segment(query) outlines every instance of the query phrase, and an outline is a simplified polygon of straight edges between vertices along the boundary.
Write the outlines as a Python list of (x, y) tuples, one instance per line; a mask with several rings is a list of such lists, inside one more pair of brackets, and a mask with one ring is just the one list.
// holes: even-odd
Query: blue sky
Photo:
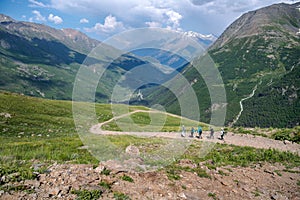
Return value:
[(0, 13), (8, 15), (17, 20), (28, 21), (45, 24), (58, 29), (65, 28), (71, 28), (79, 30), (96, 39), (103, 40), (110, 36), (119, 32), (135, 28), (148, 27), (158, 27), (167, 28), (180, 31), (192, 31), (204, 34), (213, 34), (218, 36), (224, 31), (226, 27), (245, 12), (256, 9), (279, 2), (292, 3), (298, 2), (291, 0), (0, 0)]

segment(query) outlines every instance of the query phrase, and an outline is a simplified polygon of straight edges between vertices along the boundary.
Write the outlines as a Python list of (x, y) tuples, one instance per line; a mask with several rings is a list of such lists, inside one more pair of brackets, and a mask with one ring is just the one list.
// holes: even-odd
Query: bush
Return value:
[(122, 180), (130, 182), (134, 182), (134, 181), (130, 176), (124, 175), (121, 177)]
[(122, 193), (118, 192), (114, 192), (114, 198), (117, 200), (130, 200), (130, 198), (126, 195)]
[(77, 196), (77, 199), (80, 200), (97, 200), (101, 197), (102, 193), (102, 191), (98, 190), (90, 190), (92, 191), (86, 190), (74, 190), (70, 193), (78, 195)]

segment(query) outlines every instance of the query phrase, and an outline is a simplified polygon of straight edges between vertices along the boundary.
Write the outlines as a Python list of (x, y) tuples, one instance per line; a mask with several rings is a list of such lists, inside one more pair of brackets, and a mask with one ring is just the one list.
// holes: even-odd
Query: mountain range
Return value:
[[(190, 83), (197, 95), (201, 114), (200, 120), (207, 123), (215, 109), (227, 107), (225, 124), (252, 127), (290, 127), (299, 125), (300, 117), (300, 103), (299, 99), (300, 91), (300, 58), (300, 13), (299, 9), (300, 3), (294, 4), (277, 4), (246, 13), (230, 25), (218, 39), (212, 35), (207, 36), (193, 32), (187, 32), (186, 35), (205, 44), (208, 49), (208, 54), (214, 62), (221, 75), (226, 91), (226, 104), (212, 105), (210, 98), (209, 91), (201, 74), (199, 74), (193, 65), (202, 66), (201, 59), (191, 65), (180, 58), (165, 52), (151, 49), (136, 51), (124, 54), (112, 63), (108, 61), (121, 51), (91, 38), (76, 30), (70, 29), (59, 30), (40, 24), (17, 21), (5, 15), (0, 15), (0, 89), (39, 97), (58, 99), (72, 99), (73, 85), (77, 71), (88, 56), (91, 63), (85, 63), (86, 67), (92, 71), (94, 62), (109, 66), (98, 85), (96, 93), (96, 101), (106, 103), (110, 100), (112, 89), (122, 75), (135, 67), (151, 62), (146, 57), (151, 57), (162, 64), (168, 65), (180, 72)], [(173, 93), (160, 86), (151, 85), (140, 89), (145, 97), (142, 101), (133, 98), (131, 103), (151, 106), (158, 103), (164, 106), (166, 110), (173, 113), (180, 114), (180, 107)], [(95, 56), (88, 54), (101, 43), (102, 47), (101, 53)], [(162, 73), (158, 75), (167, 80), (176, 79), (175, 75), (166, 75)]]
[[(208, 53), (215, 63), (222, 77), (226, 91), (227, 104), (226, 125), (233, 125), (251, 127), (290, 127), (299, 125), (300, 119), (300, 103), (299, 99), (300, 91), (300, 62), (299, 58), (300, 52), (300, 37), (299, 33), (300, 21), (299, 3), (291, 4), (281, 4), (272, 5), (255, 11), (249, 12), (243, 15), (229, 26), (209, 49)], [(210, 101), (210, 95), (207, 87), (203, 79), (194, 67), (190, 65), (184, 70), (183, 74), (190, 83), (197, 94), (200, 107), (201, 116), (201, 121), (208, 122), (215, 107), (223, 108), (225, 104), (213, 105)], [(161, 104), (165, 106), (169, 112), (180, 114), (179, 104), (173, 94), (165, 88), (161, 88), (155, 91), (150, 91), (148, 101), (149, 105), (156, 103), (158, 98)], [(243, 108), (239, 105), (242, 100)], [(201, 61), (197, 66), (201, 66)]]
[[(40, 24), (16, 21), (8, 16), (0, 15), (0, 65), (1, 69), (0, 80), (0, 89), (16, 92), (28, 95), (57, 99), (72, 99), (73, 84), (78, 70), (83, 62), (87, 59), (87, 55), (96, 47), (101, 44), (101, 52), (98, 52), (97, 57), (88, 59), (90, 63), (86, 63), (89, 68), (94, 63), (108, 64), (113, 56), (119, 51), (112, 47), (91, 38), (76, 30), (70, 29), (65, 29), (59, 30)], [(105, 83), (100, 83), (96, 93), (97, 100), (101, 102), (107, 102), (110, 95), (111, 87), (109, 83), (117, 82), (121, 74), (125, 72), (127, 68), (142, 64), (144, 62), (130, 55), (124, 55), (110, 65), (110, 70), (107, 70), (102, 81)]]

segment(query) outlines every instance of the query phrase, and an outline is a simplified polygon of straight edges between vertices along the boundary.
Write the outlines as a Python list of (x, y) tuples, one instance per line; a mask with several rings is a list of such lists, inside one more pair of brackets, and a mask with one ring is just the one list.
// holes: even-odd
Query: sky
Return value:
[(244, 13), (253, 10), (276, 3), (295, 3), (298, 1), (292, 0), (0, 0), (0, 13), (7, 15), (17, 20), (41, 23), (58, 29), (67, 28), (71, 28), (79, 30), (91, 37), (102, 41), (115, 34), (131, 29), (149, 27), (157, 27), (166, 28), (183, 32), (192, 31), (207, 35), (211, 34), (218, 36), (235, 20)]

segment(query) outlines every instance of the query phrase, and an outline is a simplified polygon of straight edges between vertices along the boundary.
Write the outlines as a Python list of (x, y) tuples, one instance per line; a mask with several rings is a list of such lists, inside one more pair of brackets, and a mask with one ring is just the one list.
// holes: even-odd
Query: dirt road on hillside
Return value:
[[(202, 135), (204, 137), (201, 139), (194, 137), (189, 137), (187, 132), (186, 137), (181, 137), (180, 133), (176, 132), (124, 132), (110, 131), (102, 130), (101, 128), (103, 125), (126, 116), (130, 115), (134, 113), (143, 112), (160, 113), (159, 111), (155, 111), (135, 110), (135, 111), (119, 116), (113, 118), (105, 122), (100, 123), (91, 127), (90, 132), (95, 134), (110, 135), (133, 135), (141, 137), (159, 137), (179, 139), (192, 139), (211, 142), (220, 143), (231, 144), (239, 146), (247, 146), (256, 148), (260, 148), (269, 149), (269, 148), (276, 149), (282, 151), (288, 151), (296, 153), (300, 156), (300, 144), (294, 143), (287, 141), (286, 142), (275, 140), (269, 138), (247, 134), (236, 134), (229, 132), (224, 138), (226, 139), (222, 140), (218, 139), (220, 136), (220, 132), (216, 132), (213, 139), (208, 139), (209, 132), (204, 131)], [(169, 114), (167, 115), (179, 117), (175, 115)]]

